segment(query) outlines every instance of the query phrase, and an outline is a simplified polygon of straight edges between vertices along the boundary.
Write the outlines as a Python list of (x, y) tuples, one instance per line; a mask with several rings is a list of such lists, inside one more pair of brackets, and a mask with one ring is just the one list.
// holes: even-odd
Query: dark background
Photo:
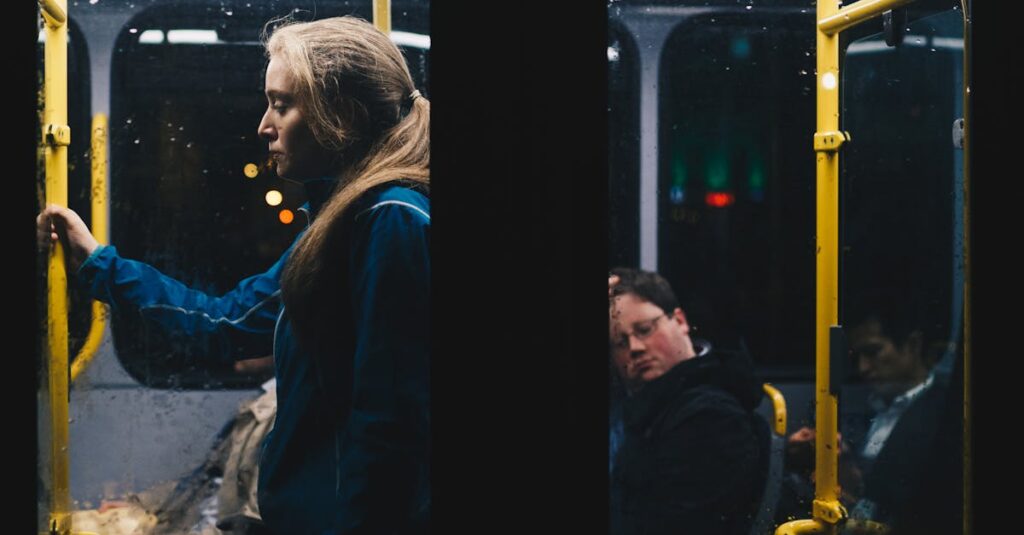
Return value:
[(434, 242), (433, 332), (434, 525), (442, 531), (460, 526), (498, 533), (601, 533), (607, 531), (606, 257), (607, 253), (606, 14), (603, 3), (545, 3), (542, 10), (527, 4), (502, 4), (476, 22), (473, 13), (448, 2), (434, 2), (432, 8), (432, 206)]
[(1012, 496), (999, 491), (1001, 474), (1020, 474), (1020, 456), (1009, 452), (1015, 449), (1007, 440), (1006, 430), (1016, 427), (1016, 418), (1002, 416), (1019, 414), (1019, 399), (1014, 395), (1021, 378), (1018, 364), (1012, 356), (1019, 345), (1019, 318), (1017, 312), (1021, 294), (1021, 277), (1018, 261), (1012, 260), (1020, 242), (1019, 189), (1007, 181), (1007, 177), (1020, 175), (1012, 156), (1014, 143), (1009, 133), (1021, 116), (1019, 103), (1020, 81), (999, 57), (1019, 57), (1019, 28), (1014, 28), (1013, 19), (1021, 10), (1007, 5), (972, 1), (973, 21), (972, 36), (974, 41), (970, 111), (974, 126), (970, 166), (972, 227), (970, 236), (973, 252), (971, 267), (972, 316), (970, 320), (972, 374), (971, 383), (973, 402), (971, 408), (973, 435), (973, 506), (974, 533), (997, 533), (1007, 525), (1001, 514), (1011, 508)]

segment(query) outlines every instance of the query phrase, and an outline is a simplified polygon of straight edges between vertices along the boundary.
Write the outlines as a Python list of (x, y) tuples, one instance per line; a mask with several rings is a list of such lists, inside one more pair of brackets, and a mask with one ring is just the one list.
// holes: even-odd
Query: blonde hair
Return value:
[(305, 338), (309, 337), (309, 325), (314, 320), (315, 300), (328, 294), (337, 286), (343, 256), (339, 256), (342, 219), (350, 205), (370, 188), (402, 179), (428, 187), (429, 181), (429, 102), (418, 94), (402, 54), (389, 38), (366, 21), (349, 16), (299, 23), (285, 22), (264, 39), (267, 57), (281, 60), (296, 81), (296, 100), (316, 141), (336, 155), (339, 177), (337, 186), (306, 233), (296, 245), (282, 275), (282, 295), (298, 332)]

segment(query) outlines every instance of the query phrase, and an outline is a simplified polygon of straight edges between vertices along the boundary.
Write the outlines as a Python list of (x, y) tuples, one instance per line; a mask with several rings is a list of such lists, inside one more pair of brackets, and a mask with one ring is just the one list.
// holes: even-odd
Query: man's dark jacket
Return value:
[(763, 386), (755, 378), (749, 357), (743, 352), (713, 352), (681, 362), (664, 375), (650, 382), (625, 400), (624, 410), (625, 436), (612, 473), (613, 497), (613, 534), (705, 534), (724, 535), (749, 533), (752, 517), (762, 493), (767, 467), (768, 427), (763, 418), (753, 412), (761, 400)]

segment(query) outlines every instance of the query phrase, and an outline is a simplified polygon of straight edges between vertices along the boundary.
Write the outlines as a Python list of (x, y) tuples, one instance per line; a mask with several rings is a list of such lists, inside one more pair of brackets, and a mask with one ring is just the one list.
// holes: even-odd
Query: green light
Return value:
[(673, 153), (671, 165), (672, 186), (685, 187), (687, 179), (687, 168), (684, 155), (682, 151), (678, 150)]
[(761, 162), (756, 160), (751, 163), (750, 175), (748, 184), (751, 190), (762, 190), (765, 185), (765, 180), (763, 166)]
[(740, 36), (733, 39), (731, 43), (730, 50), (733, 57), (737, 59), (748, 59), (751, 53), (751, 45), (748, 38), (744, 36)]
[(729, 189), (729, 175), (728, 160), (726, 157), (726, 151), (720, 148), (709, 156), (707, 164), (706, 181), (706, 187), (708, 191), (724, 191)]

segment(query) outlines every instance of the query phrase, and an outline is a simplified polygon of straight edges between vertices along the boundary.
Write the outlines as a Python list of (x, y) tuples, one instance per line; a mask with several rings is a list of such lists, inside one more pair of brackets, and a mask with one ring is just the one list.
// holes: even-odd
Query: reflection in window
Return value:
[(701, 330), (719, 343), (729, 345), (745, 342), (759, 365), (772, 364), (781, 374), (784, 366), (803, 365), (805, 373), (813, 351), (813, 294), (814, 162), (809, 150), (809, 134), (814, 128), (813, 34), (805, 29), (810, 17), (791, 15), (755, 24), (722, 16), (679, 27), (666, 42), (661, 71), (658, 206), (658, 270), (674, 283)]
[[(299, 228), (279, 223), (276, 209), (263, 201), (269, 190), (282, 191), (282, 207), (296, 209), (304, 202), (302, 187), (279, 180), (266, 160), (266, 145), (256, 136), (256, 126), (266, 106), (262, 90), (263, 51), (258, 40), (259, 23), (253, 19), (249, 36), (234, 40), (212, 28), (218, 22), (205, 16), (192, 19), (180, 10), (171, 15), (154, 10), (140, 15), (120, 35), (113, 65), (111, 132), (112, 154), (111, 199), (112, 241), (126, 257), (145, 261), (192, 287), (217, 295), (231, 289), (240, 279), (268, 268), (291, 242)], [(184, 349), (165, 350), (170, 343), (162, 333), (147, 329), (136, 315), (114, 315), (114, 333), (118, 354), (128, 371), (146, 385), (207, 382), (210, 363), (202, 361), (203, 355), (187, 355)], [(216, 363), (213, 376), (228, 379), (233, 375), (231, 363)], [(260, 170), (255, 178), (248, 178), (244, 170), (252, 164)]]
[(882, 34), (867, 36), (848, 45), (843, 68), (843, 126), (854, 141), (845, 150), (842, 162), (842, 215), (841, 316), (850, 349), (849, 379), (840, 398), (840, 424), (852, 469), (842, 481), (852, 517), (887, 523), (895, 532), (959, 533), (962, 525), (962, 457), (963, 371), (962, 366), (963, 218), (963, 154), (954, 144), (953, 126), (963, 115), (963, 20), (959, 12), (953, 11), (909, 23), (901, 46), (888, 47)]

